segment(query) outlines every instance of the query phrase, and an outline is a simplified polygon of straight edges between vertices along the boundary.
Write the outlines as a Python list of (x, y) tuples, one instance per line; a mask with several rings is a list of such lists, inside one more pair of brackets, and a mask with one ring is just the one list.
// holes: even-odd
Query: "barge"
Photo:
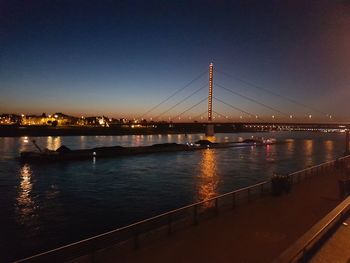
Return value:
[(156, 144), (149, 146), (127, 147), (120, 146), (104, 147), (99, 147), (88, 149), (72, 150), (63, 145), (55, 150), (41, 149), (36, 143), (35, 141), (32, 141), (38, 150), (39, 151), (22, 151), (18, 160), (26, 162), (59, 161), (76, 160), (80, 160), (96, 158), (101, 158), (125, 156), (129, 156), (143, 154), (186, 151), (193, 151), (211, 148), (224, 148), (235, 147), (258, 146), (273, 144), (277, 142), (271, 139), (267, 140), (248, 139), (240, 142), (234, 142), (214, 143), (207, 140), (200, 140), (194, 143), (179, 144), (175, 143), (170, 143)]

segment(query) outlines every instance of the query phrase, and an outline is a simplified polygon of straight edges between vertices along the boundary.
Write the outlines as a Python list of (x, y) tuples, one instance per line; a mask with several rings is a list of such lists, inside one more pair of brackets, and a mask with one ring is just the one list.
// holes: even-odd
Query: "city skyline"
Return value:
[[(62, 1), (54, 3), (47, 1), (14, 1), (10, 3), (1, 2), (1, 13), (0, 91), (0, 112), (35, 114), (61, 112), (75, 116), (88, 115), (104, 115), (112, 117), (144, 118), (149, 119), (162, 115), (165, 119), (171, 116), (175, 117), (207, 96), (208, 72), (209, 63), (214, 62), (214, 96), (226, 103), (214, 99), (213, 106), (218, 115), (248, 118), (247, 114), (238, 111), (227, 105), (232, 105), (249, 113), (267, 118), (280, 118), (281, 113), (307, 119), (309, 115), (322, 120), (329, 120), (330, 114), (340, 121), (349, 121), (350, 110), (347, 104), (350, 80), (350, 52), (348, 48), (350, 25), (350, 5), (345, 1), (319, 1), (316, 6), (306, 1), (298, 1), (279, 3), (272, 1), (268, 3), (238, 1), (228, 2), (198, 1), (167, 3), (152, 1), (119, 2), (107, 1), (91, 3)], [(185, 117), (202, 115), (206, 110), (207, 103), (203, 102), (184, 114)], [(197, 80), (145, 116), (147, 112), (199, 76)], [(181, 104), (174, 106), (196, 91), (200, 90)], [(249, 100), (226, 90), (228, 89), (253, 100)]]

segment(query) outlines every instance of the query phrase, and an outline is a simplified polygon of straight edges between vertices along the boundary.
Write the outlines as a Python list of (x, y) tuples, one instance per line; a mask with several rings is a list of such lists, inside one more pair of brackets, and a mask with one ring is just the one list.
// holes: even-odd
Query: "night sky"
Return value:
[[(214, 62), (214, 96), (227, 104), (214, 100), (214, 110), (217, 118), (224, 116), (249, 118), (248, 114), (233, 109), (228, 104), (265, 119), (270, 119), (273, 114), (278, 119), (286, 118), (292, 113), (297, 120), (306, 120), (308, 115), (312, 115), (313, 120), (330, 120), (328, 113), (333, 115), (332, 121), (350, 121), (350, 1), (325, 0), (243, 1), (88, 1), (29, 0), (17, 1), (0, 0), (0, 113), (30, 113), (35, 114), (61, 112), (74, 115), (106, 115), (112, 117), (174, 118), (202, 100), (207, 96), (208, 71), (209, 63)], [(206, 115), (206, 100), (180, 116), (185, 119)], [(145, 113), (199, 76), (201, 77), (149, 113)], [(166, 111), (197, 90), (195, 94), (171, 110)], [(246, 99), (226, 90), (226, 88), (252, 99)]]

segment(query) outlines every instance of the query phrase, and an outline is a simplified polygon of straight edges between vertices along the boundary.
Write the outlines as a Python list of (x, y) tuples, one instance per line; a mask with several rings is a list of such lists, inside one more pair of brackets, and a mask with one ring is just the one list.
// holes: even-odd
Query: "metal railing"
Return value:
[(232, 209), (239, 205), (269, 193), (271, 188), (270, 181), (265, 181), (260, 183), (224, 194), (219, 196), (189, 205), (149, 218), (127, 226), (123, 227), (89, 238), (39, 254), (17, 261), (22, 262), (28, 261), (33, 262), (42, 262), (54, 258), (59, 261), (70, 260), (81, 256), (88, 255), (92, 256), (98, 250), (118, 244), (125, 245), (130, 248), (138, 248), (143, 240), (147, 240), (152, 239), (152, 234), (155, 236), (164, 235), (168, 235), (189, 225), (198, 225), (200, 221), (212, 216), (218, 215), (220, 211)]
[[(65, 261), (84, 256), (86, 257), (86, 261), (93, 261), (94, 255), (98, 250), (104, 249), (110, 247), (125, 247), (129, 249), (138, 248), (143, 241), (155, 239), (161, 236), (169, 235), (189, 225), (198, 225), (200, 221), (212, 216), (218, 215), (220, 211), (232, 209), (241, 204), (264, 195), (271, 193), (271, 181), (265, 181), (260, 183), (224, 194), (170, 211), (138, 222), (127, 226), (123, 227), (61, 247), (17, 261), (18, 262), (30, 261), (31, 262), (41, 262), (54, 258), (59, 261)], [(300, 171), (289, 174), (292, 184), (298, 183), (312, 176), (323, 174), (338, 166), (340, 167), (349, 162), (350, 158), (346, 157), (304, 169)]]
[(329, 234), (333, 233), (344, 219), (349, 216), (350, 208), (350, 197), (346, 199), (314, 226), (306, 233), (300, 238), (290, 247), (279, 256), (274, 262), (275, 263), (304, 262), (307, 262), (315, 251)]
[(288, 175), (292, 184), (296, 184), (310, 177), (319, 175), (324, 174), (334, 169), (345, 169), (350, 163), (350, 156), (344, 156), (346, 157), (341, 157), (334, 160), (310, 167), (304, 169), (296, 172), (294, 172)]

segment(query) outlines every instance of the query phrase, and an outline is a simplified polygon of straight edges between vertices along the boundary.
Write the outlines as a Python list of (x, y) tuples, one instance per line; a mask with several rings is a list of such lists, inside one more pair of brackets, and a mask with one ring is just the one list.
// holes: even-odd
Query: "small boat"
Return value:
[(270, 138), (249, 138), (251, 139), (246, 139), (242, 141), (238, 142), (237, 142), (232, 143), (236, 146), (258, 146), (267, 145), (276, 144), (276, 139)]

